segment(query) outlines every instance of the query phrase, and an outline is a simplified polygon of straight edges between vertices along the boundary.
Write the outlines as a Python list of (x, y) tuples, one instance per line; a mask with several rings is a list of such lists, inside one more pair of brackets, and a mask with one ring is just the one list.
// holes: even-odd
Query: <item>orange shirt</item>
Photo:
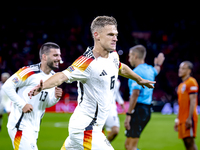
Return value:
[[(189, 95), (194, 93), (198, 94), (198, 84), (195, 78), (191, 77), (190, 76), (187, 80), (179, 84), (177, 93), (178, 95), (179, 110), (179, 114), (178, 119), (179, 117), (179, 122), (181, 123), (185, 122), (189, 115), (190, 101)], [(193, 120), (196, 121), (198, 120), (197, 107), (198, 99), (197, 97), (196, 103), (193, 114)]]

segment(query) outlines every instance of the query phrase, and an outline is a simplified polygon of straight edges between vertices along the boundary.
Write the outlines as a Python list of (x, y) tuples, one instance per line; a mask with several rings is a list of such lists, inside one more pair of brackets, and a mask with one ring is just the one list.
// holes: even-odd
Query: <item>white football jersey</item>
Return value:
[[(7, 125), (7, 127), (11, 129), (16, 128), (20, 130), (27, 128), (37, 131), (39, 131), (40, 126), (40, 122), (45, 112), (45, 108), (49, 107), (57, 103), (59, 99), (55, 99), (55, 88), (53, 88), (41, 91), (38, 95), (32, 97), (32, 99), (28, 98), (28, 93), (31, 89), (39, 84), (41, 79), (44, 81), (46, 80), (54, 74), (54, 71), (51, 71), (51, 73), (47, 75), (41, 70), (40, 69), (40, 64), (41, 63), (21, 68), (7, 80), (4, 84), (2, 88), (11, 100), (12, 102), (12, 106)], [(29, 113), (24, 113), (23, 114), (22, 109), (27, 103), (32, 105), (34, 110)]]
[(93, 54), (92, 49), (88, 48), (84, 54), (74, 61), (74, 63), (62, 72), (69, 78), (68, 82), (70, 83), (74, 81), (78, 81), (77, 86), (78, 84), (78, 105), (75, 110), (70, 120), (69, 127), (79, 129), (86, 129), (84, 130), (92, 129), (92, 125), (96, 125), (102, 128), (106, 120), (111, 106), (114, 89), (115, 83), (118, 77), (118, 72), (121, 67), (121, 64), (119, 60), (119, 57), (116, 51), (110, 52), (108, 58), (103, 58), (101, 57), (95, 58)]

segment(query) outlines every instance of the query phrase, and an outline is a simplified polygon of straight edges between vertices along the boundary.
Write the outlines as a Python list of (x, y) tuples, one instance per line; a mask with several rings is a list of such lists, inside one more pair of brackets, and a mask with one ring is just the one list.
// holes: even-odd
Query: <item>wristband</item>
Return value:
[(155, 65), (155, 66), (159, 66), (160, 67), (162, 65), (156, 64)]
[(174, 121), (175, 121), (176, 124), (177, 122), (178, 124), (179, 120), (177, 117)]
[(126, 116), (127, 115), (131, 116), (133, 114), (126, 112)]

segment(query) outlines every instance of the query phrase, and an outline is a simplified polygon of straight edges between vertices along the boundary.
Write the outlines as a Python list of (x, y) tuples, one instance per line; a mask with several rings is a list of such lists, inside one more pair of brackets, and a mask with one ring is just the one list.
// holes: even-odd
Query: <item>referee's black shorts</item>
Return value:
[(126, 136), (129, 137), (135, 138), (139, 138), (142, 131), (149, 121), (151, 116), (151, 105), (141, 104), (142, 103), (137, 103), (135, 108), (135, 112), (131, 115), (131, 119), (130, 124), (131, 128), (130, 130), (126, 130)]

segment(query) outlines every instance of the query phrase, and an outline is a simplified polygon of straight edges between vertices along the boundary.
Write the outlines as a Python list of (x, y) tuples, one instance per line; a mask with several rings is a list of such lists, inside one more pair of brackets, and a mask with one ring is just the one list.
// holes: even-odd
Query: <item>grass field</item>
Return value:
[[(152, 113), (151, 119), (149, 123), (144, 130), (141, 136), (138, 147), (141, 150), (185, 150), (183, 145), (182, 140), (177, 138), (177, 133), (173, 130), (175, 115), (163, 115), (159, 113)], [(37, 145), (39, 150), (59, 150), (61, 147), (64, 141), (68, 135), (68, 127), (67, 129), (69, 118), (72, 114), (60, 113), (46, 113), (42, 121), (41, 128)], [(0, 133), (0, 150), (12, 150), (11, 142), (8, 135), (6, 127), (7, 119), (7, 114), (4, 115), (2, 131)], [(123, 122), (124, 124), (125, 115), (119, 115), (120, 121), (121, 126), (119, 135), (116, 138), (111, 144), (112, 144), (115, 150), (124, 150), (124, 143), (125, 139)], [(196, 141), (198, 147), (200, 150), (200, 123), (198, 123), (198, 131)]]

